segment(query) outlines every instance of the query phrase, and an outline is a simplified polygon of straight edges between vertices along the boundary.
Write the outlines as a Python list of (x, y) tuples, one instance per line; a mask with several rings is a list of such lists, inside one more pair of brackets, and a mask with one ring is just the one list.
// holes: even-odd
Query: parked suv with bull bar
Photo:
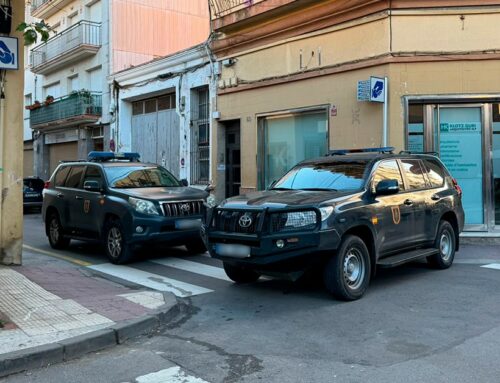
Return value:
[(209, 211), (201, 232), (211, 256), (222, 260), (227, 274), (236, 283), (253, 282), (262, 274), (276, 275), (285, 274), (295, 279), (310, 267), (322, 267), (325, 288), (336, 297), (343, 300), (355, 300), (363, 295), (377, 267), (390, 267), (423, 258), (439, 269), (449, 268), (459, 247), (459, 236), (464, 224), (464, 213), (461, 200), (461, 190), (438, 157), (429, 154), (393, 153), (393, 148), (337, 150), (324, 157), (301, 162), (266, 190), (228, 199)]
[(71, 239), (88, 240), (101, 240), (104, 244), (105, 251), (111, 262), (120, 264), (131, 260), (136, 246), (158, 242), (170, 245), (185, 245), (190, 252), (204, 252), (205, 248), (199, 232), (208, 192), (187, 186), (187, 180), (180, 181), (164, 168), (155, 164), (143, 163), (139, 162), (139, 154), (133, 153), (91, 152), (87, 161), (66, 162), (59, 165), (45, 186), (42, 213), (50, 245), (56, 249), (67, 248)]

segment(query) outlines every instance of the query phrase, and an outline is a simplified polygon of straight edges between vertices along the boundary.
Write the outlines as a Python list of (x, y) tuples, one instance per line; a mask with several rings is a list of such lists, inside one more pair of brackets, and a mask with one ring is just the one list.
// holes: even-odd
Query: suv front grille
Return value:
[(190, 216), (199, 215), (203, 214), (204, 206), (203, 201), (199, 200), (200, 201), (192, 201), (170, 202), (162, 202), (161, 205), (164, 215), (168, 217), (183, 217)]
[(261, 215), (265, 213), (262, 211), (242, 211), (220, 210), (216, 210), (213, 222), (215, 226), (215, 230), (230, 233), (237, 233), (254, 234), (257, 232), (257, 228)]

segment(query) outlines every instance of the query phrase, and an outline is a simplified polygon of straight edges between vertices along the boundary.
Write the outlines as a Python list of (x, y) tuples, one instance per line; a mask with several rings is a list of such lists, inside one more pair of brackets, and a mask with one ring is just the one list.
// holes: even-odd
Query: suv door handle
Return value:
[(433, 194), (431, 197), (432, 200), (434, 201), (438, 201), (442, 198), (437, 194)]
[(82, 197), (77, 195), (76, 197), (75, 195), (75, 199), (77, 200), (81, 200), (84, 198)]
[(64, 198), (64, 194), (60, 193), (57, 193), (57, 198), (61, 198), (60, 199)]
[(406, 199), (404, 202), (405, 205), (409, 206), (413, 205), (413, 201), (410, 199)]

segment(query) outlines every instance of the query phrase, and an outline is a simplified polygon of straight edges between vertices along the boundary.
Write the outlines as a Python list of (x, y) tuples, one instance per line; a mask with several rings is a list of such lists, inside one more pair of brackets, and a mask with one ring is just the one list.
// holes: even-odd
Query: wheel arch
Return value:
[(60, 215), (56, 207), (52, 206), (49, 206), (46, 211), (45, 218), (45, 232), (48, 237), (49, 233), (49, 220), (54, 213), (59, 217), (59, 221), (60, 219)]

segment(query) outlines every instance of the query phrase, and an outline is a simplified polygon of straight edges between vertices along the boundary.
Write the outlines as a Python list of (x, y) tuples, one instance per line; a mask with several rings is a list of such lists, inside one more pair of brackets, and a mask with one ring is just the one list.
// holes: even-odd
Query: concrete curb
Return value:
[[(176, 299), (174, 304), (166, 305), (155, 313), (142, 317), (131, 320), (118, 323), (113, 326), (71, 338), (65, 339), (58, 342), (34, 347), (12, 352), (0, 355), (0, 378), (30, 369), (34, 369), (43, 367), (77, 358), (89, 353), (97, 351), (123, 343), (127, 340), (143, 335), (150, 334), (159, 328), (160, 325), (169, 324), (180, 312), (179, 302)], [(165, 301), (168, 303), (171, 299)]]

